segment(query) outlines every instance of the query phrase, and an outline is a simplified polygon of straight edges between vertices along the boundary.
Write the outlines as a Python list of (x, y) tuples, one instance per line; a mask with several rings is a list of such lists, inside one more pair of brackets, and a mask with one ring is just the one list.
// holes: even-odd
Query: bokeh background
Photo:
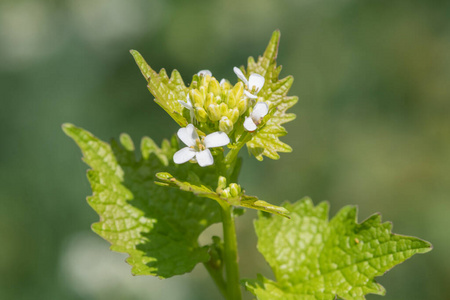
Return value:
[[(301, 0), (193, 1), (171, 0), (1, 0), (0, 5), (0, 238), (0, 299), (221, 299), (201, 265), (190, 274), (162, 281), (151, 277), (132, 277), (124, 255), (108, 251), (108, 244), (89, 230), (89, 225), (99, 219), (84, 200), (90, 191), (79, 149), (61, 130), (61, 123), (70, 122), (87, 129), (105, 141), (127, 131), (136, 141), (146, 134), (158, 142), (176, 132), (177, 127), (154, 102), (128, 50), (138, 49), (154, 69), (178, 69), (187, 83), (199, 69), (209, 69), (219, 78), (236, 79), (232, 68), (246, 63), (247, 57), (261, 55), (274, 29), (280, 29), (282, 34), (278, 62), (283, 65), (282, 75), (296, 77), (290, 95), (299, 95), (299, 102), (292, 110), (298, 118), (286, 126), (290, 133), (282, 139), (295, 149), (291, 154), (282, 154), (280, 160), (258, 162), (244, 153), (245, 162), (241, 182), (248, 192), (275, 203), (311, 196), (315, 203), (326, 200), (330, 202), (332, 216), (345, 204), (358, 205), (360, 221), (377, 212), (382, 213), (383, 219), (393, 221), (395, 233), (419, 236), (433, 243), (435, 249), (428, 254), (416, 256), (378, 279), (387, 289), (386, 297), (371, 295), (367, 299), (450, 299), (450, 238), (450, 2), (442, 0), (421, 1)], [(260, 254), (256, 255), (252, 220), (256, 214), (250, 211), (238, 221), (241, 273), (243, 277), (254, 277), (259, 272), (270, 272)]]

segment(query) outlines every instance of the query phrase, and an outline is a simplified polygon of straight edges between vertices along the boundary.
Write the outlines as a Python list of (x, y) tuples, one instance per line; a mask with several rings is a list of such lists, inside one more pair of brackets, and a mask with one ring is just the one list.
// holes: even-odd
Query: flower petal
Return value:
[(225, 132), (217, 131), (219, 132), (215, 132), (208, 135), (204, 138), (204, 144), (206, 148), (210, 148), (224, 146), (230, 143), (230, 140), (228, 136)]
[(252, 99), (257, 99), (258, 97), (250, 93), (249, 91), (245, 90), (244, 89), (244, 94), (248, 97)]
[(221, 86), (225, 83), (226, 83), (226, 79), (224, 78), (222, 78), (219, 83), (220, 87)]
[(254, 119), (259, 120), (265, 116), (266, 116), (269, 110), (267, 103), (263, 102), (257, 102), (252, 111), (251, 116)]
[(212, 75), (211, 71), (210, 71), (206, 69), (205, 70), (201, 70), (196, 74), (199, 76), (208, 76), (206, 75), (212, 76)]
[(249, 78), (248, 89), (251, 90), (255, 89), (256, 93), (259, 92), (264, 85), (265, 79), (264, 77), (256, 73), (252, 73)]
[(188, 146), (195, 146), (196, 144), (196, 139), (198, 139), (199, 138), (195, 128), (192, 124), (188, 124), (185, 128), (180, 128), (177, 133), (178, 136), (182, 142)]
[(193, 158), (196, 154), (195, 150), (189, 147), (185, 147), (175, 153), (173, 157), (173, 159), (174, 163), (179, 164), (185, 163), (186, 162)]
[(252, 132), (250, 131), (255, 131), (257, 129), (257, 125), (254, 122), (251, 117), (246, 117), (246, 118), (243, 125), (246, 130)]
[(233, 69), (234, 72), (240, 80), (241, 80), (247, 85), (248, 85), (248, 81), (243, 73), (239, 68), (235, 67)]
[(213, 156), (212, 155), (209, 149), (204, 150), (199, 152), (196, 152), (196, 159), (198, 163), (201, 167), (212, 165), (214, 162)]
[(191, 110), (193, 108), (191, 103), (190, 102), (186, 102), (182, 100), (178, 100), (179, 103), (183, 106), (189, 110)]

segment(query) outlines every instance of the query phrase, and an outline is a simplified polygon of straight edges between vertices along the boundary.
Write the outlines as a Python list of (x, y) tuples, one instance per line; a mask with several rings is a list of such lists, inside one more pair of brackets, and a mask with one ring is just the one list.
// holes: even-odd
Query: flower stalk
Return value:
[(223, 226), (224, 248), (223, 258), (225, 263), (226, 279), (226, 293), (227, 291), (226, 299), (231, 300), (238, 300), (242, 299), (240, 286), (239, 282), (240, 278), (239, 273), (237, 246), (236, 232), (235, 228), (234, 217), (232, 213), (232, 206), (226, 203), (221, 203), (221, 211)]

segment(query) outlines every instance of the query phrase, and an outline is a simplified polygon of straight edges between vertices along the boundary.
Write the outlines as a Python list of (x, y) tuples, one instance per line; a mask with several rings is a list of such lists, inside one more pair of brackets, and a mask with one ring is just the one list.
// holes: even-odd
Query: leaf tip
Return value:
[(155, 174), (156, 178), (157, 178), (164, 181), (170, 180), (170, 179), (174, 177), (169, 173), (167, 172), (160, 172)]
[(76, 126), (70, 123), (63, 123), (61, 126), (62, 130), (67, 134), (67, 132), (71, 129), (75, 127)]
[(135, 149), (134, 143), (129, 135), (125, 133), (121, 133), (119, 138), (120, 142), (125, 149), (129, 151), (134, 151)]

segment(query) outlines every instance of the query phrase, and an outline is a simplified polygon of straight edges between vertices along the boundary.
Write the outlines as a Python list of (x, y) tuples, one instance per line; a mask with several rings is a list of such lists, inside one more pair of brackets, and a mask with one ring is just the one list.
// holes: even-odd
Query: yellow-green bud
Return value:
[(214, 122), (220, 120), (222, 116), (220, 112), (219, 105), (215, 104), (210, 104), (207, 108), (210, 120)]
[(234, 183), (232, 183), (231, 185), (230, 183), (229, 189), (230, 187), (230, 192), (232, 197), (236, 197), (240, 195), (241, 193), (241, 188), (238, 184)]
[(208, 116), (205, 110), (201, 107), (196, 107), (195, 110), (195, 115), (198, 121), (201, 122), (206, 122)]
[(209, 87), (208, 91), (211, 93), (211, 92), (216, 95), (219, 95), (221, 91), (221, 88), (219, 82), (214, 78), (212, 78), (209, 83)]
[(230, 188), (229, 187), (225, 189), (224, 189), (221, 194), (221, 196), (227, 198), (231, 198)]
[(243, 98), (238, 102), (237, 107), (239, 111), (239, 114), (242, 115), (247, 109), (248, 102), (247, 98)]
[(194, 89), (189, 92), (191, 101), (192, 101), (194, 106), (201, 107), (203, 107), (204, 102), (204, 98), (202, 94), (196, 89)]
[(208, 86), (211, 79), (211, 76), (209, 75), (204, 75), (206, 76), (202, 76), (201, 79), (201, 86), (206, 87)]
[(225, 116), (224, 116), (220, 119), (219, 126), (219, 130), (228, 134), (230, 132), (233, 130), (233, 122), (230, 120)]
[(226, 116), (228, 112), (228, 106), (226, 104), (222, 102), (219, 106), (220, 112), (222, 116)]
[(239, 82), (233, 87), (232, 91), (233, 95), (234, 93), (235, 99), (239, 99), (243, 96), (244, 88), (244, 84), (241, 82)]
[(207, 87), (203, 86), (202, 85), (199, 89), (200, 92), (203, 97), (206, 98), (207, 92)]
[(205, 106), (206, 108), (210, 105), (215, 103), (214, 100), (214, 94), (211, 92), (206, 95), (206, 99), (204, 104), (204, 108)]
[(236, 107), (231, 110), (229, 110), (228, 117), (233, 124), (236, 123), (240, 115), (240, 113), (238, 109), (238, 107), (237, 109)]
[(223, 89), (226, 90), (231, 89), (232, 85), (230, 84), (228, 80), (225, 80), (222, 84)]
[(231, 108), (235, 107), (237, 102), (234, 93), (230, 92), (228, 95), (227, 102), (228, 106)]
[(221, 176), (219, 176), (218, 183), (218, 189), (222, 189), (221, 190), (226, 188), (226, 183), (227, 181), (225, 177)]

